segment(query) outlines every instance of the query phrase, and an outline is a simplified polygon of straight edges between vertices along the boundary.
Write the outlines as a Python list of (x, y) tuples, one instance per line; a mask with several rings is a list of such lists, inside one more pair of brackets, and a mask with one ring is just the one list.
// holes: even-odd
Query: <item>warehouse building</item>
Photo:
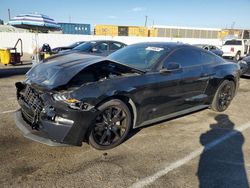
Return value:
[(155, 29), (157, 29), (157, 36), (160, 37), (179, 38), (200, 38), (215, 39), (220, 38), (220, 35), (221, 29), (215, 28), (204, 28), (190, 27), (164, 26), (162, 26), (156, 25), (152, 27)]

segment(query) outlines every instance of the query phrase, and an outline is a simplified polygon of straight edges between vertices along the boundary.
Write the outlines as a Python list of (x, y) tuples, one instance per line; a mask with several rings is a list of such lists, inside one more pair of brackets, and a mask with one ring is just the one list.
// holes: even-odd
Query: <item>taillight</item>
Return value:
[(232, 52), (234, 52), (234, 48), (232, 46), (230, 50)]

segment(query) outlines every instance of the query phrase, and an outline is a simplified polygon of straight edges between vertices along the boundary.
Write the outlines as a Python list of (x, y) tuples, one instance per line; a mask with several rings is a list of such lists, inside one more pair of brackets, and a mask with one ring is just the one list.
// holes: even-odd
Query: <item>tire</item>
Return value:
[(229, 106), (235, 94), (235, 83), (233, 81), (225, 80), (219, 85), (219, 86), (216, 92), (211, 105), (211, 109), (218, 112), (222, 112), (226, 110)]
[(123, 142), (126, 138), (128, 134), (132, 124), (131, 113), (128, 107), (125, 103), (120, 100), (116, 99), (115, 99), (108, 101), (101, 105), (98, 109), (100, 112), (96, 117), (93, 123), (93, 125), (90, 131), (89, 138), (89, 144), (93, 147), (99, 150), (102, 150), (111, 149), (117, 146)]
[(240, 55), (242, 54), (239, 52), (237, 52), (234, 58), (234, 60), (239, 61), (241, 57)]

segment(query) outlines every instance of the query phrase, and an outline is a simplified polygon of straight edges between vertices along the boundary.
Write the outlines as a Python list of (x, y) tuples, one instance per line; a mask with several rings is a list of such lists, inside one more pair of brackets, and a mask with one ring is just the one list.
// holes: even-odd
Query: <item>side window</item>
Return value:
[(182, 48), (175, 51), (168, 57), (164, 63), (164, 65), (166, 65), (170, 62), (174, 63), (178, 63), (183, 67), (187, 67), (191, 66), (198, 65), (202, 64), (202, 60), (201, 56), (200, 51), (194, 49), (188, 48)]
[(95, 47), (97, 50), (97, 52), (103, 52), (108, 51), (108, 43), (104, 43), (106, 42), (99, 44), (96, 46)]
[(220, 64), (225, 62), (226, 61), (222, 58), (218, 56), (213, 57), (216, 59), (214, 60), (216, 64), (217, 63)]
[(215, 57), (213, 55), (203, 52), (201, 52), (201, 55), (203, 64), (215, 63)]
[(110, 45), (110, 49), (111, 51), (115, 51), (122, 48), (123, 46), (123, 44), (115, 42), (111, 42)]
[(216, 47), (214, 46), (210, 46), (210, 50), (216, 50)]

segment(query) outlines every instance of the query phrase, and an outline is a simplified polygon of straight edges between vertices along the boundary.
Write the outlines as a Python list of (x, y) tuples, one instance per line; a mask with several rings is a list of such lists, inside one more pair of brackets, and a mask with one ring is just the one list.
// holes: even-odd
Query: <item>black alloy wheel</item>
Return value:
[(226, 110), (229, 106), (235, 94), (235, 85), (233, 81), (225, 80), (221, 83), (221, 84), (217, 90), (216, 94), (215, 95), (212, 103), (211, 108), (215, 111), (221, 112)]
[(131, 126), (131, 115), (129, 110), (126, 104), (121, 101), (117, 99), (113, 100), (111, 100), (105, 103), (99, 107), (100, 112), (97, 116), (95, 120), (94, 124), (89, 137), (89, 142), (94, 148), (102, 150), (109, 149), (110, 149), (118, 145), (123, 142), (127, 135)]

